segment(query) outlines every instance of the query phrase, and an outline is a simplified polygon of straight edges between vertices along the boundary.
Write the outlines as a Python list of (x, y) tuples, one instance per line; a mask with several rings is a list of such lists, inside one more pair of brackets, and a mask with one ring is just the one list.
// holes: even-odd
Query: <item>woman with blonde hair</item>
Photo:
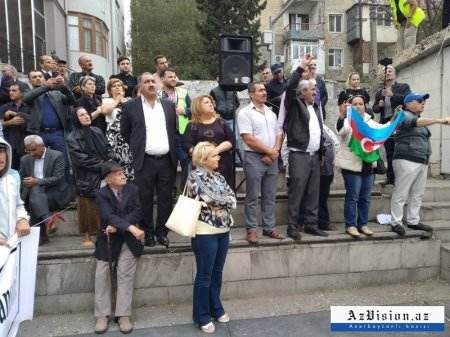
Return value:
[(232, 131), (216, 112), (213, 98), (209, 95), (201, 95), (194, 97), (191, 105), (192, 117), (186, 128), (183, 138), (183, 148), (191, 157), (193, 152), (195, 145), (202, 141), (206, 141), (216, 144), (215, 152), (221, 156), (218, 167), (216, 171), (222, 174), (230, 186), (234, 186), (234, 179), (233, 175), (231, 150), (234, 145), (234, 140)]
[(193, 295), (193, 320), (204, 333), (212, 333), (216, 330), (212, 320), (224, 323), (228, 322), (231, 318), (224, 310), (220, 297), (223, 270), (229, 246), (229, 231), (234, 222), (230, 212), (236, 208), (236, 200), (234, 192), (220, 173), (216, 172), (220, 158), (216, 146), (209, 142), (198, 142), (192, 151), (192, 160), (196, 168), (189, 173), (186, 186), (188, 195), (193, 198), (198, 196), (203, 205), (198, 219), (196, 235), (191, 241), (193, 251), (195, 255), (197, 271), (194, 284)]
[[(348, 75), (345, 86), (345, 90), (341, 91), (338, 97), (338, 106), (342, 105), (349, 97), (358, 95), (362, 96), (364, 100), (366, 105), (369, 103), (370, 98), (369, 94), (365, 88), (360, 86), (360, 76), (358, 72), (352, 72)], [(367, 111), (367, 106), (366, 109)]]
[(123, 167), (125, 175), (128, 181), (134, 181), (134, 171), (132, 167), (132, 156), (128, 144), (123, 140), (120, 129), (121, 109), (123, 104), (128, 100), (125, 96), (125, 86), (121, 80), (116, 78), (108, 80), (107, 87), (107, 91), (110, 97), (103, 100), (102, 109), (106, 115), (107, 128), (106, 129), (106, 139), (108, 144), (116, 156), (119, 164)]

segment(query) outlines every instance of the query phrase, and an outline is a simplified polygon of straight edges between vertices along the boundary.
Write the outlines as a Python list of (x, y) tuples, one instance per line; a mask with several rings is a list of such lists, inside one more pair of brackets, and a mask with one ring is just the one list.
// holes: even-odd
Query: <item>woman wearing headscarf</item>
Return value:
[(115, 158), (107, 144), (104, 136), (102, 132), (99, 128), (91, 126), (91, 118), (85, 108), (81, 107), (76, 107), (72, 113), (72, 119), (74, 126), (74, 130), (67, 136), (67, 143), (72, 164), (75, 190), (77, 195), (78, 213), (78, 220), (80, 231), (83, 236), (82, 245), (93, 245), (90, 235), (97, 232), (99, 225), (99, 218), (96, 210), (94, 193), (100, 186), (102, 175), (101, 171), (103, 162), (110, 160)]
[(81, 97), (77, 99), (77, 105), (85, 108), (91, 118), (92, 126), (98, 127), (105, 135), (106, 131), (106, 121), (104, 113), (102, 109), (102, 104), (101, 100), (97, 97), (95, 93), (96, 89), (96, 82), (94, 77), (85, 76), (80, 79), (80, 85), (82, 92)]

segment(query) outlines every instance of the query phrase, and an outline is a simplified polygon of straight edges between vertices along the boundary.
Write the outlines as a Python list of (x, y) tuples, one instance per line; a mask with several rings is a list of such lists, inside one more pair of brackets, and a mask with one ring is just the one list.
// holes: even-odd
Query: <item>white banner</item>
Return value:
[(35, 284), (36, 276), (37, 255), (39, 239), (39, 228), (31, 228), (30, 235), (20, 238), (15, 235), (8, 240), (9, 248), (2, 246), (0, 248), (0, 337), (13, 337), (16, 336), (20, 321), (31, 320), (33, 317)]

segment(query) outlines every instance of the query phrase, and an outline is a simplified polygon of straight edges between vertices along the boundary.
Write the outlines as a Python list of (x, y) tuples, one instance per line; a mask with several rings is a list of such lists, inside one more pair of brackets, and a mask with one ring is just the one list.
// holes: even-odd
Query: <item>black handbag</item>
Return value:
[(386, 166), (383, 160), (384, 159), (379, 158), (377, 161), (377, 165), (375, 169), (374, 167), (374, 173), (379, 175), (383, 175), (386, 174), (387, 170)]

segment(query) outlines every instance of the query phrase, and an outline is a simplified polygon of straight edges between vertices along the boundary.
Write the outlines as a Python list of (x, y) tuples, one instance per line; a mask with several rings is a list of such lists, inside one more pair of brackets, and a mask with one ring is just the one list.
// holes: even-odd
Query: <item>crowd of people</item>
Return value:
[[(274, 64), (262, 72), (263, 81), (251, 82), (248, 87), (250, 103), (237, 112), (240, 104), (235, 93), (216, 87), (210, 92), (191, 98), (164, 55), (154, 57), (155, 73), (145, 72), (136, 77), (131, 72), (130, 59), (121, 55), (116, 62), (120, 73), (111, 75), (108, 81), (93, 72), (93, 63), (87, 54), (78, 58), (81, 71), (70, 74), (49, 55), (39, 57), (40, 69), (29, 71), (29, 85), (17, 79), (14, 66), (4, 66), (0, 81), (0, 137), (0, 196), (3, 213), (14, 211), (10, 221), (0, 220), (0, 244), (5, 246), (9, 236), (15, 232), (26, 236), (30, 225), (40, 225), (40, 246), (49, 243), (49, 235), (56, 230), (51, 212), (65, 207), (75, 199), (82, 246), (94, 246), (92, 235), (96, 235), (95, 315), (98, 319), (95, 331), (100, 334), (108, 329), (108, 315), (118, 316), (121, 332), (131, 332), (131, 301), (136, 262), (144, 246), (169, 245), (165, 224), (171, 212), (177, 189), (175, 185), (177, 166), (181, 166), (183, 173), (181, 188), (187, 187), (188, 195), (200, 198), (203, 204), (192, 246), (197, 264), (197, 273), (194, 285), (194, 322), (205, 332), (214, 332), (213, 319), (226, 323), (230, 318), (220, 302), (222, 274), (229, 243), (229, 229), (233, 222), (231, 212), (236, 206), (233, 166), (242, 166), (246, 180), (245, 211), (246, 240), (253, 245), (258, 243), (258, 219), (261, 212), (262, 235), (277, 241), (285, 237), (276, 228), (275, 209), (279, 170), (285, 170), (288, 177), (288, 211), (287, 236), (298, 242), (304, 232), (322, 237), (337, 229), (331, 222), (327, 204), (335, 166), (341, 170), (346, 190), (344, 212), (346, 233), (355, 238), (374, 233), (367, 225), (375, 165), (356, 156), (348, 146), (352, 131), (347, 118), (347, 107), (353, 106), (367, 125), (389, 124), (401, 108), (406, 112), (405, 121), (385, 144), (388, 165), (387, 178), (383, 185), (395, 184), (391, 207), (393, 231), (403, 236), (403, 205), (408, 201), (406, 223), (409, 228), (432, 231), (431, 227), (420, 222), (419, 210), (426, 183), (427, 167), (431, 152), (429, 125), (450, 123), (450, 117), (435, 119), (422, 117), (428, 94), (412, 93), (408, 84), (396, 82), (395, 68), (385, 67), (385, 83), (375, 94), (374, 105), (369, 107), (369, 92), (360, 85), (360, 75), (355, 72), (349, 74), (345, 89), (338, 95), (339, 115), (334, 132), (325, 125), (328, 94), (324, 80), (316, 75), (317, 65), (312, 55), (306, 53), (290, 76), (286, 78), (281, 64)], [(117, 262), (117, 299), (115, 309), (111, 304), (110, 280), (107, 272), (110, 259)], [(156, 194), (156, 216), (153, 215)], [(236, 151), (242, 141), (242, 151)], [(7, 209), (8, 202), (15, 207)]]

